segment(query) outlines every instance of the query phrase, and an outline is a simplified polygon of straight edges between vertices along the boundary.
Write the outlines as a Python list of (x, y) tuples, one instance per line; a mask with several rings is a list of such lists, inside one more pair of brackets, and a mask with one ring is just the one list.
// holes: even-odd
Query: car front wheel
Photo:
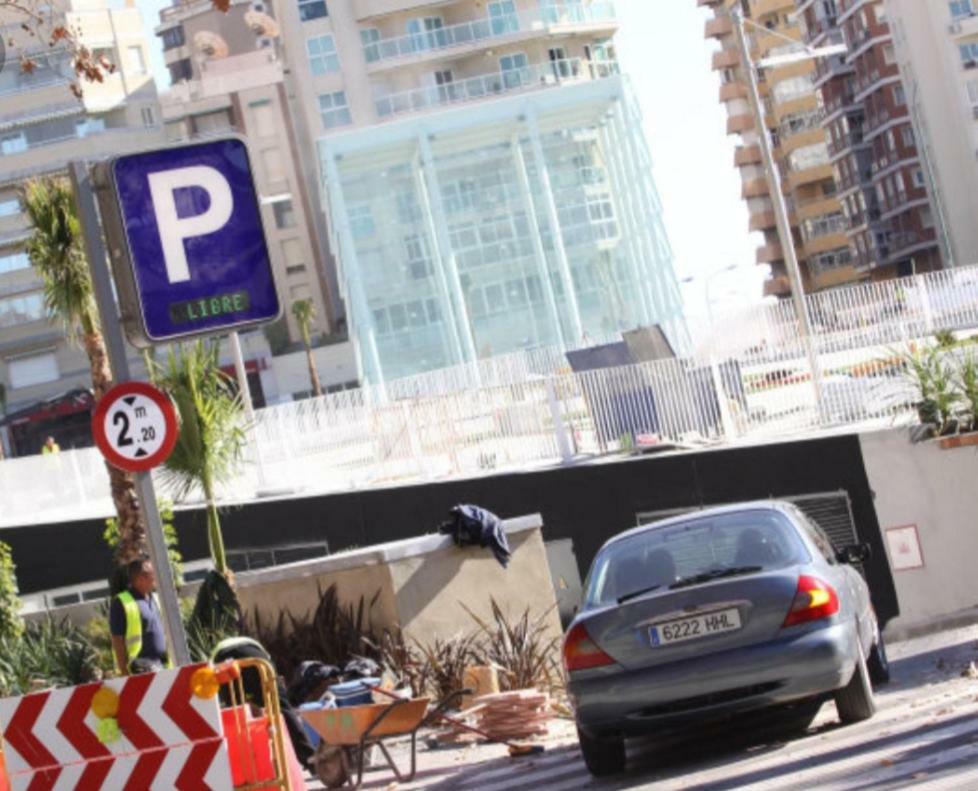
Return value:
[(624, 739), (620, 737), (595, 737), (589, 736), (578, 728), (578, 733), (581, 750), (588, 771), (594, 776), (598, 777), (619, 774), (625, 770), (626, 756)]
[(837, 691), (834, 697), (840, 720), (844, 724), (849, 724), (867, 720), (876, 713), (876, 704), (866, 660), (861, 645), (857, 638), (857, 659), (856, 668), (852, 678), (846, 687)]

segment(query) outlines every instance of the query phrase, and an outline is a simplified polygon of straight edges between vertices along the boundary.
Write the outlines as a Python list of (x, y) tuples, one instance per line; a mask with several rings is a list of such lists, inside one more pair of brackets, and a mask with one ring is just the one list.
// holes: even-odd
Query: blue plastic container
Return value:
[(329, 687), (329, 692), (334, 695), (338, 707), (345, 707), (371, 704), (373, 700), (371, 688), (379, 686), (382, 680), (378, 678), (367, 678), (334, 685)]

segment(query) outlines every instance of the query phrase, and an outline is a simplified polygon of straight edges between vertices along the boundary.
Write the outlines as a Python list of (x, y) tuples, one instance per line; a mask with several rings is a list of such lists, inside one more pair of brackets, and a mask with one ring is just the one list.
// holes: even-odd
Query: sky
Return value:
[[(719, 77), (711, 70), (710, 57), (717, 44), (704, 38), (704, 25), (709, 14), (693, 0), (616, 0), (621, 26), (615, 40), (623, 71), (629, 75), (643, 111), (647, 136), (679, 279), (691, 279), (682, 285), (688, 320), (695, 332), (705, 330), (708, 323), (707, 293), (714, 314), (761, 300), (764, 270), (753, 263), (759, 239), (748, 232), (747, 208), (740, 196), (740, 177), (733, 163), (735, 141), (725, 133), (726, 113), (718, 99)], [(161, 88), (169, 84), (159, 40), (153, 33), (160, 9), (171, 4), (166, 0), (137, 0), (151, 44), (151, 66)], [(734, 265), (738, 269), (718, 272)]]

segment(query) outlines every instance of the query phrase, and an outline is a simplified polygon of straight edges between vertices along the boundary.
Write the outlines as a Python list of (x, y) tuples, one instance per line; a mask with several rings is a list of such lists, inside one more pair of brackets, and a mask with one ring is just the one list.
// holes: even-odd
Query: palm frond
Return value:
[(33, 229), (32, 234), (26, 245), (26, 251), (33, 267), (42, 277), (45, 306), (51, 317), (60, 320), (69, 336), (74, 337), (80, 327), (84, 333), (97, 329), (97, 317), (89, 268), (81, 246), (80, 224), (76, 212), (72, 193), (67, 181), (58, 177), (29, 181), (22, 190), (22, 202)]

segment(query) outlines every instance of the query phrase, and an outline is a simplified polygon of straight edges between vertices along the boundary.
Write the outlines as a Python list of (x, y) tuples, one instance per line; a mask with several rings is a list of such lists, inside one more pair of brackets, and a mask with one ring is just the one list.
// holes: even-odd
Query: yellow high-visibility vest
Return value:
[(129, 591), (123, 591), (116, 596), (124, 608), (126, 622), (125, 641), (127, 656), (129, 663), (138, 658), (142, 648), (142, 627), (138, 604), (135, 599)]

